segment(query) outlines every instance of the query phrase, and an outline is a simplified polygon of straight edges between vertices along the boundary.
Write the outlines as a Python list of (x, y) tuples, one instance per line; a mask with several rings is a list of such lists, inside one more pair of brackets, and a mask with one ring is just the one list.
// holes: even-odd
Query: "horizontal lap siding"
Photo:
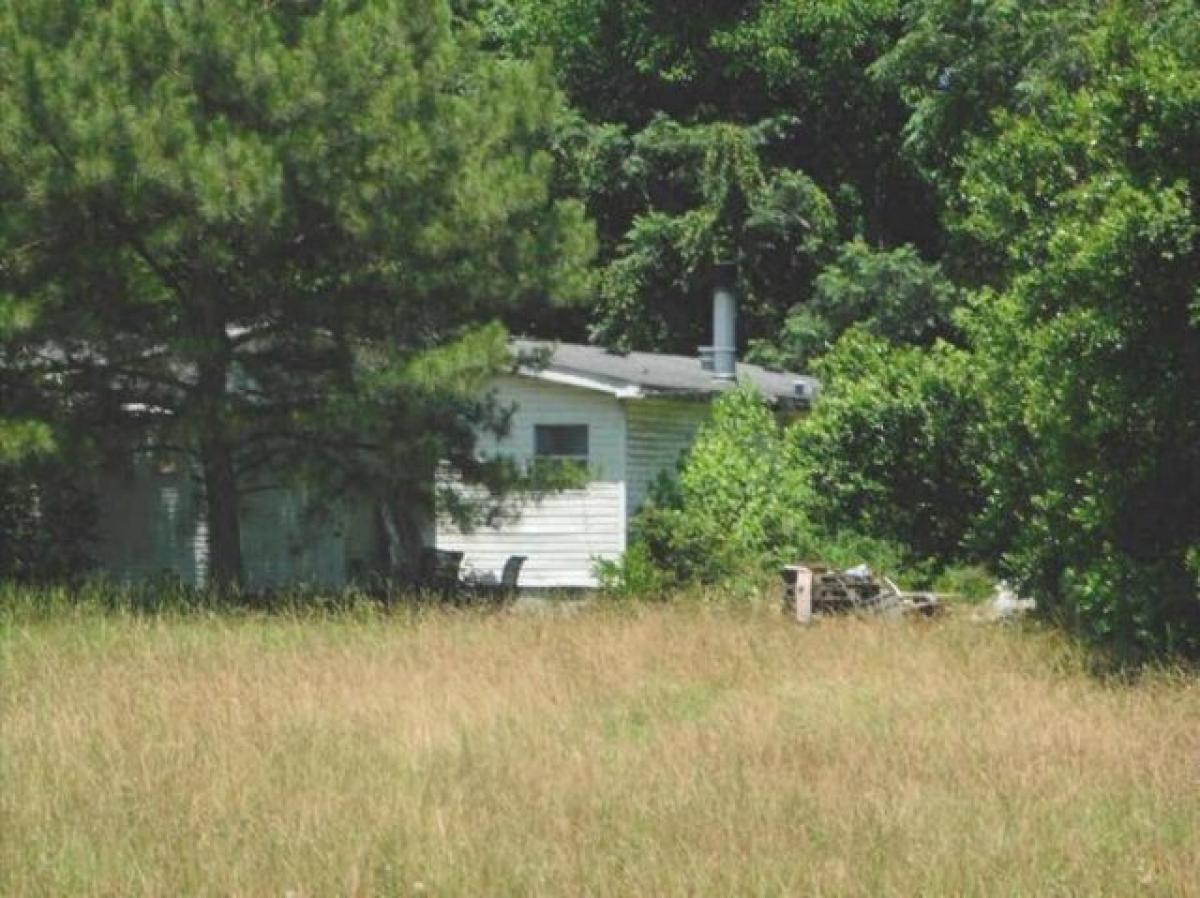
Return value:
[(242, 502), (241, 516), (243, 560), (246, 585), (252, 589), (277, 588), (293, 585), (340, 587), (347, 581), (347, 518), (344, 512), (334, 511), (315, 517), (308, 514), (315, 500), (304, 487), (288, 487), (253, 494)]
[[(163, 474), (149, 459), (139, 458), (125, 472), (109, 475), (98, 484), (99, 517), (94, 555), (101, 570), (120, 582), (140, 582), (166, 577), (190, 586), (204, 586), (207, 576), (207, 530), (204, 519), (203, 492), (194, 476), (182, 466)], [(302, 584), (336, 587), (346, 583), (352, 534), (365, 543), (359, 531), (370, 531), (369, 506), (364, 504), (344, 512), (333, 512), (319, 519), (309, 519), (305, 511), (314, 500), (303, 487), (289, 487), (252, 494), (243, 500), (240, 517), (245, 585), (252, 590)], [(354, 545), (354, 551), (362, 553), (366, 548)]]
[(628, 501), (627, 512), (632, 517), (646, 500), (651, 486), (660, 473), (675, 474), (681, 454), (692, 446), (698, 427), (710, 417), (710, 407), (707, 403), (659, 400), (640, 400), (627, 402), (627, 479)]
[(143, 582), (158, 579), (176, 580), (187, 586), (203, 586), (207, 571), (207, 531), (203, 517), (203, 495), (195, 480), (182, 465), (171, 469), (161, 468), (147, 459), (138, 458), (125, 470), (105, 475), (96, 485), (98, 519), (93, 556), (103, 573), (122, 583)]
[(577, 388), (550, 384), (529, 378), (500, 378), (495, 384), (500, 401), (516, 406), (508, 436), (501, 440), (482, 438), (480, 448), (485, 453), (502, 453), (523, 462), (533, 458), (535, 424), (589, 425), (589, 464), (594, 479), (583, 489), (569, 490), (520, 503), (516, 520), (506, 520), (498, 527), (482, 527), (464, 534), (444, 517), (438, 518), (436, 544), (440, 549), (464, 551), (464, 572), (483, 578), (498, 578), (509, 555), (528, 556), (519, 583), (532, 587), (588, 587), (596, 585), (593, 569), (596, 558), (615, 559), (625, 550), (624, 475), (624, 415), (614, 397)]

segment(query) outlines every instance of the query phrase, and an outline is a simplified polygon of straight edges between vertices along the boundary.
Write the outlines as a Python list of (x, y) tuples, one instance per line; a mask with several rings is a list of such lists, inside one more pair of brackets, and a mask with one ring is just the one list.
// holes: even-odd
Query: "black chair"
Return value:
[(459, 573), (464, 555), (462, 551), (448, 551), (427, 547), (422, 550), (418, 578), (418, 585), (421, 590), (436, 592), (444, 598), (452, 597), (459, 588)]
[(508, 558), (503, 569), (499, 588), (505, 600), (515, 598), (517, 593), (520, 574), (527, 557), (522, 555), (513, 555)]
[(480, 600), (499, 604), (511, 601), (516, 598), (518, 591), (519, 577), (527, 556), (519, 555), (513, 555), (507, 559), (502, 571), (501, 577), (498, 583), (478, 583), (472, 586), (472, 593)]

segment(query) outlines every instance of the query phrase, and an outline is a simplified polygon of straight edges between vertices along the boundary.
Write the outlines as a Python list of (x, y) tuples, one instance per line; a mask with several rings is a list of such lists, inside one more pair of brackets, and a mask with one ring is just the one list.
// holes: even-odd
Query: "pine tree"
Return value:
[(496, 482), (496, 472), (474, 461), (472, 434), (480, 424), (503, 425), (502, 413), (470, 391), (507, 359), (500, 330), (480, 327), (517, 302), (578, 293), (593, 240), (578, 205), (551, 198), (551, 161), (543, 149), (562, 104), (544, 65), (489, 56), (444, 0), (394, 0), (264, 3), (247, 0), (12, 0), (0, 16), (0, 293), (33, 309), (30, 326), (5, 341), (4, 365), (52, 397), (70, 425), (113, 445), (153, 444), (191, 457), (203, 478), (213, 583), (228, 586), (240, 577), (239, 497), (268, 478), (308, 477), (335, 485), (359, 475), (387, 476), (382, 489), (428, 496), (434, 467), (446, 459), (470, 479)]

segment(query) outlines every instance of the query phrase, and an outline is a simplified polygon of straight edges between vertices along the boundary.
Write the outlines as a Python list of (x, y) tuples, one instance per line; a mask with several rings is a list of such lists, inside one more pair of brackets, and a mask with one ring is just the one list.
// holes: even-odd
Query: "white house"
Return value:
[[(585, 463), (591, 480), (584, 486), (523, 503), (519, 516), (497, 528), (484, 527), (465, 534), (440, 516), (425, 533), (439, 549), (463, 551), (463, 573), (497, 578), (509, 555), (527, 556), (520, 582), (523, 587), (594, 587), (596, 559), (615, 559), (625, 550), (629, 523), (660, 471), (672, 471), (710, 411), (711, 400), (739, 382), (752, 384), (780, 409), (804, 407), (815, 388), (813, 379), (716, 358), (717, 373), (705, 369), (698, 358), (637, 352), (620, 355), (595, 346), (514, 341), (521, 354), (542, 348), (549, 363), (496, 379), (494, 386), (501, 400), (516, 407), (505, 439), (483, 439), (481, 452), (504, 453), (527, 463), (542, 457), (567, 458)], [(195, 479), (170, 461), (146, 456), (100, 486), (99, 542), (94, 553), (102, 568), (120, 580), (140, 580), (165, 575), (194, 586), (206, 581), (207, 539)], [(276, 490), (253, 495), (243, 509), (242, 532), (246, 584), (254, 589), (298, 582), (335, 587), (379, 566), (380, 545), (377, 518), (369, 502), (353, 503), (315, 520), (308, 515), (304, 490)]]
[(649, 488), (661, 472), (674, 472), (681, 454), (692, 445), (698, 427), (709, 416), (711, 400), (739, 382), (751, 384), (781, 409), (805, 406), (816, 385), (812, 378), (771, 371), (755, 365), (738, 364), (734, 377), (716, 377), (694, 357), (634, 352), (620, 355), (595, 346), (515, 341), (515, 350), (525, 353), (540, 349), (550, 354), (548, 364), (496, 380), (495, 387), (502, 401), (516, 406), (507, 437), (483, 442), (482, 451), (508, 454), (528, 464), (540, 457), (567, 458), (586, 464), (591, 479), (585, 488), (568, 490), (523, 504), (519, 518), (502, 526), (462, 533), (443, 517), (438, 519), (434, 537), (437, 548), (464, 552), (464, 572), (484, 577), (497, 577), (510, 554), (527, 556), (520, 583), (529, 587), (588, 587), (596, 585), (594, 570), (596, 559), (617, 559), (625, 549), (630, 520), (646, 499)]

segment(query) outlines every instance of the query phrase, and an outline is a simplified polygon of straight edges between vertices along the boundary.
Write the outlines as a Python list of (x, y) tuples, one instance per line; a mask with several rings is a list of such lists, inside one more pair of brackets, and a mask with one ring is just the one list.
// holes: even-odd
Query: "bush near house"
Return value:
[(827, 532), (849, 530), (904, 546), (909, 557), (947, 564), (968, 560), (972, 527), (985, 501), (978, 463), (984, 450), (978, 433), (983, 410), (971, 375), (968, 353), (940, 341), (929, 350), (894, 345), (857, 328), (850, 330), (814, 368), (825, 387), (810, 415), (790, 433), (807, 476), (806, 511), (818, 527)]
[(739, 389), (715, 401), (712, 419), (701, 428), (675, 479), (662, 479), (634, 523), (631, 548), (622, 564), (606, 569), (607, 583), (627, 592), (634, 584), (751, 583), (775, 566), (800, 560), (820, 560), (847, 565), (868, 562), (877, 569), (900, 573), (910, 566), (914, 550), (882, 534), (841, 524), (827, 513), (824, 521), (816, 516), (827, 509), (814, 493), (814, 466), (826, 462), (807, 444), (809, 422), (784, 425), (753, 389)]

